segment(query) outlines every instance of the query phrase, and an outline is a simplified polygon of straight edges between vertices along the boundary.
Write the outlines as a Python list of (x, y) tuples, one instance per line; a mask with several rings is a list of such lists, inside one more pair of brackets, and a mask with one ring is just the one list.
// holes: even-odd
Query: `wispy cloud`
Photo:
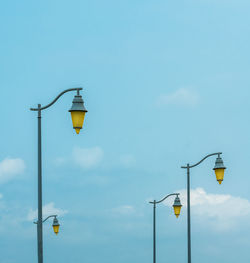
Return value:
[[(240, 197), (236, 197), (231, 195), (215, 194), (208, 193), (202, 188), (191, 189), (191, 194), (190, 203), (192, 208), (193, 206), (192, 213), (200, 222), (204, 222), (207, 224), (211, 224), (217, 230), (221, 231), (228, 230), (234, 226), (240, 223), (239, 219), (246, 219), (250, 214), (250, 204), (249, 200)], [(179, 190), (181, 201), (185, 209), (187, 206), (187, 194), (186, 190)], [(171, 207), (173, 200), (169, 200), (164, 203)]]
[(88, 169), (93, 168), (99, 165), (103, 158), (104, 152), (103, 154), (103, 150), (99, 147), (87, 148), (81, 148), (77, 147), (73, 149), (73, 159), (76, 164), (85, 169)]
[(25, 164), (23, 160), (19, 158), (14, 159), (8, 158), (7, 158), (0, 162), (0, 183), (2, 183), (6, 182), (10, 180), (16, 176), (23, 173), (25, 169)]
[[(69, 211), (58, 208), (56, 208), (54, 203), (52, 202), (43, 206), (43, 218), (47, 218), (45, 217), (52, 215), (56, 215), (61, 216), (68, 213), (68, 212)], [(30, 210), (27, 216), (27, 220), (32, 221), (37, 219), (37, 215), (38, 211), (37, 209), (35, 210), (30, 209)]]
[(193, 91), (187, 88), (181, 88), (170, 94), (162, 94), (157, 100), (157, 105), (160, 106), (170, 105), (187, 106), (192, 107), (198, 104), (198, 103), (200, 99), (199, 95)]

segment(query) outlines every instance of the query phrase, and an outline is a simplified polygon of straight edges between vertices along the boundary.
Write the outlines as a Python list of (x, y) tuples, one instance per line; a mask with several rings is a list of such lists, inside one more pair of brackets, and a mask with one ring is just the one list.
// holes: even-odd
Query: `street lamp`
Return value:
[[(49, 218), (54, 217), (53, 223), (52, 226), (55, 234), (57, 235), (59, 233), (59, 229), (60, 225), (58, 219), (57, 220), (57, 215), (51, 215), (49, 216), (41, 222), (43, 223), (49, 219)], [(34, 224), (38, 224), (38, 221), (37, 221), (35, 222), (34, 223)]]
[(84, 106), (84, 103), (82, 97), (81, 95), (80, 97), (79, 90), (77, 90), (77, 96), (76, 94), (73, 100), (71, 109), (68, 111), (71, 112), (72, 121), (73, 127), (78, 135), (80, 131), (80, 129), (82, 129), (83, 124), (85, 116), (85, 114), (87, 111)]
[(223, 153), (221, 152), (217, 152), (219, 153), (213, 153), (206, 156), (200, 161), (197, 163), (193, 165), (187, 164), (187, 166), (183, 166), (180, 168), (187, 169), (187, 222), (188, 242), (188, 263), (191, 263), (191, 224), (190, 205), (190, 168), (196, 167), (197, 166), (203, 162), (203, 161), (209, 157), (216, 155), (217, 155), (217, 160), (216, 158), (215, 166), (213, 169), (215, 172), (216, 178), (220, 185), (224, 178), (224, 172), (226, 168), (223, 163), (223, 161), (221, 157), (219, 156)]
[(56, 216), (55, 215), (52, 226), (55, 234), (57, 235), (59, 233), (59, 229), (60, 225)]
[(219, 153), (215, 163), (215, 167), (213, 169), (215, 172), (216, 178), (219, 183), (220, 184), (221, 184), (224, 178), (224, 174), (226, 167), (224, 166), (222, 158), (221, 159), (220, 155)]
[[(42, 206), (42, 164), (41, 131), (41, 112), (46, 109), (53, 105), (63, 94), (73, 91), (77, 91), (77, 95), (73, 98), (72, 106), (70, 110), (72, 119), (73, 127), (78, 135), (82, 127), (85, 115), (87, 111), (84, 106), (84, 103), (80, 94), (80, 90), (83, 88), (74, 88), (65, 90), (58, 95), (52, 102), (47, 105), (42, 107), (39, 103), (37, 108), (32, 108), (29, 110), (38, 112), (38, 212), (37, 231), (38, 253), (38, 263), (43, 263), (43, 229)], [(54, 231), (58, 233), (59, 227), (58, 221), (55, 216), (53, 225)]]
[(173, 206), (174, 212), (177, 218), (179, 217), (182, 205), (181, 204), (179, 196), (179, 193), (173, 193), (166, 196), (162, 199), (159, 201), (158, 201), (155, 200), (148, 203), (153, 204), (153, 263), (156, 263), (156, 204), (160, 203), (167, 199), (168, 197), (172, 196), (176, 196)]
[(175, 215), (176, 215), (176, 218), (178, 218), (180, 214), (182, 205), (181, 204), (179, 196), (177, 195), (174, 202), (173, 206)]

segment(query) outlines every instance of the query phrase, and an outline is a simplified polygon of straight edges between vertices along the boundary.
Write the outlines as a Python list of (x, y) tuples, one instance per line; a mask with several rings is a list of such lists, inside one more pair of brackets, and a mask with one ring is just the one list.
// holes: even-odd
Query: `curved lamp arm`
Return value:
[(52, 217), (56, 218), (58, 216), (56, 215), (52, 215), (48, 216), (45, 220), (44, 218), (43, 223), (48, 220), (48, 219)]
[(58, 95), (52, 102), (47, 105), (43, 107), (34, 108), (30, 108), (31, 111), (40, 111), (48, 108), (54, 104), (63, 94), (71, 91), (77, 91), (78, 96), (79, 95), (79, 91), (83, 89), (84, 88), (80, 88), (81, 87), (77, 88), (73, 88), (65, 90)]
[(206, 156), (200, 161), (197, 163), (193, 165), (189, 165), (188, 163), (188, 166), (182, 166), (180, 167), (184, 169), (191, 168), (192, 168), (199, 165), (201, 163), (206, 159), (209, 157), (216, 155), (218, 155), (219, 158), (221, 153), (222, 155), (222, 152), (216, 152), (218, 153), (213, 153)]
[[(58, 216), (56, 215), (51, 215), (49, 216), (42, 221), (42, 223), (43, 223), (48, 220), (48, 219), (52, 217), (56, 218)], [(35, 224), (39, 223), (36, 221), (37, 222), (32, 222)]]
[(162, 202), (168, 198), (168, 197), (172, 196), (176, 195), (174, 196), (179, 196), (180, 193), (173, 193), (171, 194), (170, 194), (166, 196), (162, 199), (158, 201), (155, 200), (153, 201), (148, 202), (152, 204), (157, 204)]

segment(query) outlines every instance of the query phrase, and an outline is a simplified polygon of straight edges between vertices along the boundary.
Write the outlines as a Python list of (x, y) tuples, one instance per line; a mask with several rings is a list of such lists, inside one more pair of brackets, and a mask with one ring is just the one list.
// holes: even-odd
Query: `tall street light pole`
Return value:
[(218, 153), (213, 153), (206, 156), (203, 159), (197, 163), (193, 165), (190, 165), (189, 163), (185, 166), (180, 167), (187, 170), (187, 229), (188, 257), (188, 263), (191, 263), (191, 223), (190, 204), (190, 168), (196, 167), (197, 166), (203, 162), (203, 161), (209, 157), (216, 155), (217, 155), (217, 160), (216, 158), (215, 166), (213, 169), (215, 172), (216, 178), (220, 185), (224, 178), (224, 172), (226, 168), (223, 163), (223, 161), (221, 157), (219, 156), (223, 153), (221, 152), (216, 152)]
[(42, 107), (39, 103), (37, 108), (30, 108), (31, 111), (38, 111), (38, 210), (37, 233), (38, 256), (38, 263), (43, 263), (43, 228), (42, 205), (42, 150), (41, 127), (41, 112), (46, 109), (53, 105), (63, 94), (73, 91), (77, 91), (77, 95), (74, 97), (71, 109), (70, 109), (73, 125), (74, 130), (75, 128), (77, 135), (82, 127), (85, 115), (87, 111), (84, 106), (84, 103), (80, 94), (80, 90), (83, 88), (73, 88), (65, 90), (58, 95), (52, 102), (47, 105)]
[(173, 193), (166, 196), (162, 199), (159, 201), (158, 201), (155, 200), (148, 203), (153, 204), (153, 263), (156, 263), (156, 204), (158, 204), (162, 202), (168, 198), (168, 197), (172, 196), (176, 196), (173, 206), (174, 210), (174, 212), (177, 218), (179, 217), (182, 205), (181, 204), (179, 196), (179, 193)]

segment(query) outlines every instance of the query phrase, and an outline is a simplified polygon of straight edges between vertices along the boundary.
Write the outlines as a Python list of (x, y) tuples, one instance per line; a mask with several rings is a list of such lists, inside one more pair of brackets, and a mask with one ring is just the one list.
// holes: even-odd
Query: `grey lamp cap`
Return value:
[(174, 201), (173, 207), (178, 207), (182, 206), (181, 203), (179, 196), (176, 196), (176, 197)]
[(53, 221), (53, 225), (51, 226), (60, 226), (60, 225), (57, 218), (55, 217)]
[(87, 112), (87, 111), (84, 106), (84, 102), (81, 95), (75, 95), (73, 100), (71, 109), (68, 111), (71, 112), (76, 111)]
[(226, 167), (224, 165), (222, 158), (219, 156), (218, 156), (215, 163), (215, 168), (214, 166), (213, 170), (220, 169), (226, 169)]

